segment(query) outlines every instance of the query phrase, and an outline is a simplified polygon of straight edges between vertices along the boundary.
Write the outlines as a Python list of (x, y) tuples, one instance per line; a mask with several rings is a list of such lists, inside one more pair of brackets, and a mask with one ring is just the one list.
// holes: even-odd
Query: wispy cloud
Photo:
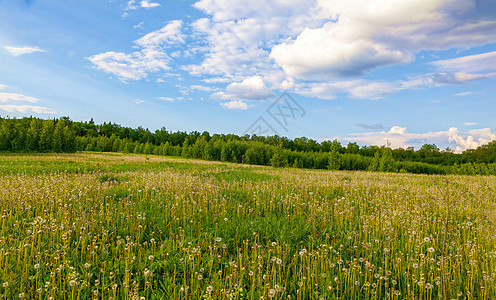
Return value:
[(29, 54), (37, 52), (45, 52), (47, 51), (37, 47), (31, 47), (27, 46), (23, 47), (19, 47), (5, 46), (4, 48), (11, 54), (16, 57), (26, 54)]
[(456, 96), (460, 97), (467, 96), (473, 94), (473, 92), (462, 92), (454, 94)]
[(355, 125), (359, 126), (358, 127), (369, 130), (377, 130), (384, 129), (384, 127), (383, 125), (378, 123), (376, 124), (370, 124), (372, 125), (361, 123), (359, 123)]
[(164, 49), (171, 45), (184, 42), (183, 35), (181, 31), (182, 27), (182, 21), (176, 20), (170, 22), (162, 28), (147, 34), (134, 42), (141, 50), (129, 54), (111, 51), (94, 55), (88, 58), (94, 65), (98, 69), (111, 74), (115, 75), (124, 82), (128, 80), (139, 80), (147, 77), (150, 72), (157, 72), (171, 69), (169, 65), (172, 60), (167, 54)]
[(159, 3), (155, 2), (151, 2), (147, 0), (143, 0), (139, 2), (138, 2), (135, 0), (129, 0), (127, 4), (126, 10), (135, 10), (139, 8), (146, 8), (146, 9), (159, 7), (162, 5)]
[(7, 104), (5, 105), (0, 105), (0, 109), (1, 109), (7, 112), (15, 112), (26, 113), (30, 111), (41, 114), (55, 114), (56, 112), (52, 109), (46, 107), (30, 105), (21, 105)]
[(162, 101), (169, 102), (174, 102), (175, 100), (174, 98), (170, 97), (157, 97), (157, 99)]
[(429, 63), (440, 69), (445, 70), (457, 72), (474, 73), (478, 73), (487, 71), (492, 72), (496, 72), (496, 51), (491, 52), (483, 53), (480, 54), (461, 57), (456, 58), (452, 59), (440, 60)]
[(23, 95), (24, 94), (12, 93), (0, 92), (0, 102), (7, 103), (5, 102), (14, 101), (25, 101), (33, 103), (35, 103), (39, 101), (37, 98)]
[(162, 5), (160, 4), (155, 2), (151, 2), (147, 0), (143, 0), (140, 2), (140, 6), (144, 8), (152, 8), (159, 7)]
[(232, 110), (247, 110), (249, 106), (244, 102), (239, 100), (234, 100), (229, 102), (223, 103), (221, 103), (221, 106), (227, 109)]

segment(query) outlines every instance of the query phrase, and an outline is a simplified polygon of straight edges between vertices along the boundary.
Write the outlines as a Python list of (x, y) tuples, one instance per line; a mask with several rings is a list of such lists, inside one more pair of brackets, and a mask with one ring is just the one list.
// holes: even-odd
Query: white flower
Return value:
[(274, 289), (270, 289), (268, 293), (268, 296), (271, 298), (275, 296), (275, 290)]
[(211, 293), (213, 291), (213, 287), (211, 285), (207, 287), (207, 292)]

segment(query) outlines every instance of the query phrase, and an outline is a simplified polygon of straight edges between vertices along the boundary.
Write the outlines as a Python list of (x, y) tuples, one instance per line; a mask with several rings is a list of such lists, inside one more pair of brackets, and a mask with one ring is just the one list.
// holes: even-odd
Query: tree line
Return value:
[(425, 144), (418, 151), (411, 148), (391, 149), (387, 147), (369, 146), (360, 146), (356, 143), (350, 143), (344, 146), (336, 140), (319, 142), (304, 137), (293, 139), (277, 136), (267, 136), (223, 134), (211, 134), (207, 132), (171, 132), (163, 128), (152, 132), (141, 127), (135, 129), (112, 123), (95, 124), (92, 120), (84, 122), (73, 121), (66, 117), (48, 120), (30, 117), (20, 118), (0, 118), (0, 151), (9, 152), (64, 152), (87, 151), (112, 152), (164, 155), (258, 165), (315, 169), (346, 170), (361, 170), (391, 172), (403, 172), (425, 174), (441, 174), (496, 175), (496, 141), (462, 153), (453, 153), (450, 149), (442, 150), (432, 144)]

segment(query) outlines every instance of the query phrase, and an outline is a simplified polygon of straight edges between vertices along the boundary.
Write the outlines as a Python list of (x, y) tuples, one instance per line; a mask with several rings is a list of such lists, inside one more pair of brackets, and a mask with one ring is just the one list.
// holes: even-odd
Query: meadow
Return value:
[(264, 167), (147, 155), (129, 155), (109, 153), (75, 153), (71, 154), (1, 154), (0, 159), (0, 299), (353, 299), (444, 299), (446, 293), (447, 299), (496, 299), (496, 240), (494, 235), (496, 219), (496, 176), (444, 176), (365, 172), (310, 170)]

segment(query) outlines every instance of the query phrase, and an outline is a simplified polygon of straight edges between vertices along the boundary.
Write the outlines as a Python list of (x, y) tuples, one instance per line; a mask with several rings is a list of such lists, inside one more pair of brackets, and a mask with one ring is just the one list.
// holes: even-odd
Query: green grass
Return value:
[[(0, 155), (0, 209), (2, 213), (0, 239), (0, 298), (53, 299), (207, 299), (397, 299), (443, 299), (443, 285), (447, 288), (448, 299), (494, 299), (496, 295), (495, 240), (493, 235), (496, 219), (496, 177), (432, 176), (359, 172), (336, 172), (270, 168), (140, 155), (77, 153), (73, 154)], [(447, 190), (449, 206), (447, 239), (444, 243)], [(446, 255), (441, 254), (445, 245)]]

